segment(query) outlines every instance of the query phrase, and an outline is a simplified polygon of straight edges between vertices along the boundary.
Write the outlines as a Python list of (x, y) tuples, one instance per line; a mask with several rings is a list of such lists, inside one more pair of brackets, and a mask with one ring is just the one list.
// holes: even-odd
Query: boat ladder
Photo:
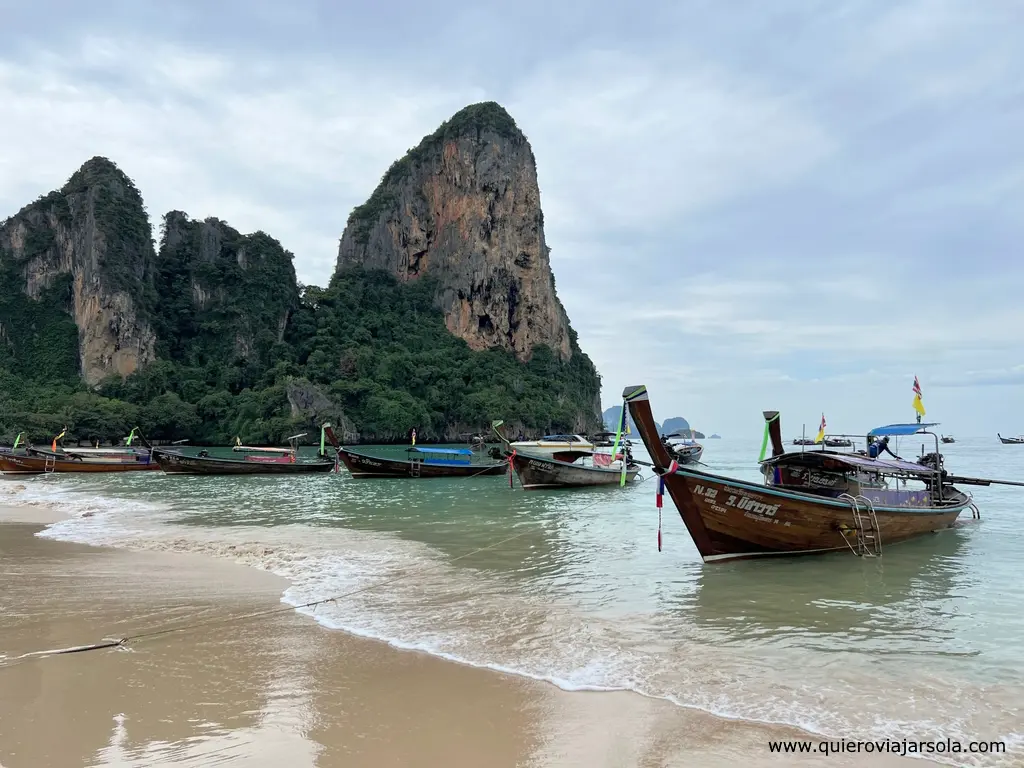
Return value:
[(421, 471), (422, 461), (418, 459), (412, 459), (410, 463), (410, 476), (414, 478), (419, 478), (421, 475)]
[(55, 467), (56, 457), (50, 455), (46, 455), (44, 463), (44, 472), (48, 473), (52, 473), (55, 471)]
[(853, 552), (859, 556), (878, 557), (882, 554), (880, 533), (876, 513), (872, 501), (861, 494), (855, 497), (850, 494), (842, 494), (839, 498), (848, 500), (851, 505), (854, 523), (853, 534), (856, 540), (855, 544), (851, 544), (844, 525), (840, 527), (840, 532)]

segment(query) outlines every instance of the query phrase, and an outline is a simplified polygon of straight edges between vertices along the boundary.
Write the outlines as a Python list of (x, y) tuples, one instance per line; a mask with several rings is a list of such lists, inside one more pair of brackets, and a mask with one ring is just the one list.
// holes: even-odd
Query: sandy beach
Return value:
[(287, 766), (424, 766), (479, 767), (606, 766), (847, 765), (902, 766), (911, 761), (891, 756), (785, 756), (769, 754), (768, 739), (821, 739), (794, 729), (727, 720), (630, 693), (564, 691), (547, 683), (458, 664), (325, 628), (289, 609), (254, 619), (219, 623), (131, 643), (127, 648), (15, 660), (22, 654), (77, 645), (278, 608), (286, 581), (269, 573), (200, 555), (119, 550), (44, 540), (33, 535), (56, 517), (43, 507), (3, 507), (0, 511), (0, 759), (2, 767), (208, 765)]

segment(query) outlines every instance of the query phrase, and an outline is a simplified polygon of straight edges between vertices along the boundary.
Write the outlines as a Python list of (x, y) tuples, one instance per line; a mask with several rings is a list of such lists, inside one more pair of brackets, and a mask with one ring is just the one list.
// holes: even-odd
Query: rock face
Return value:
[(244, 236), (220, 219), (192, 220), (182, 211), (170, 211), (164, 218), (156, 275), (156, 284), (160, 300), (155, 311), (160, 357), (193, 362), (203, 362), (198, 358), (217, 358), (224, 362), (259, 359), (268, 363), (272, 345), (282, 343), (291, 313), (298, 304), (299, 296), (292, 254), (284, 249), (278, 241), (262, 232)]
[[(155, 335), (145, 314), (147, 287), (151, 288), (154, 254), (149, 223), (141, 196), (131, 180), (106, 159), (96, 157), (84, 164), (61, 190), (46, 195), (0, 224), (0, 268), (5, 279), (0, 287), (0, 298), (11, 314), (0, 321), (5, 326), (0, 341), (7, 343), (12, 357), (26, 359), (18, 345), (45, 345), (47, 340), (38, 336), (39, 326), (14, 328), (35, 302), (49, 301), (52, 289), (69, 281), (68, 292), (47, 309), (47, 313), (64, 310), (70, 313), (78, 330), (78, 371), (91, 386), (111, 374), (126, 376), (154, 358)], [(57, 373), (56, 369), (31, 372), (38, 375)]]
[[(622, 412), (622, 406), (613, 406), (603, 411), (602, 417), (605, 429), (611, 432), (615, 432), (618, 428)], [(638, 436), (639, 432), (630, 415), (627, 412), (627, 423), (630, 434), (634, 436)], [(655, 422), (656, 428), (660, 435), (663, 431), (661, 423)]]
[(345, 443), (359, 442), (360, 435), (351, 422), (344, 414), (342, 408), (329, 399), (322, 391), (306, 379), (293, 379), (286, 385), (286, 395), (293, 419), (304, 419), (314, 431), (319, 430), (320, 425), (326, 422), (332, 423), (337, 437)]
[(437, 281), (435, 302), (444, 312), (447, 328), (477, 350), (498, 346), (514, 352), (520, 360), (529, 360), (535, 345), (547, 345), (564, 361), (575, 352), (566, 313), (557, 297), (544, 232), (535, 161), (530, 144), (505, 110), (491, 101), (464, 108), (391, 167), (367, 202), (352, 211), (340, 242), (337, 272), (353, 266), (387, 271), (403, 282), (429, 276)]

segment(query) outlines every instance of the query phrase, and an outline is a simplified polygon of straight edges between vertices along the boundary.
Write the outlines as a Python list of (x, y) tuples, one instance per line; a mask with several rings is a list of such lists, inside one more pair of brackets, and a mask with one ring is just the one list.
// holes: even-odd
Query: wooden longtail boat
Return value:
[(1013, 437), (1007, 438), (1002, 437), (1001, 434), (997, 433), (997, 437), (998, 437), (1002, 444), (1024, 444), (1024, 436)]
[[(855, 454), (825, 450), (785, 453), (777, 412), (765, 412), (766, 427), (772, 443), (772, 457), (761, 463), (765, 485), (720, 476), (677, 464), (669, 456), (656, 431), (646, 387), (628, 387), (622, 395), (656, 468), (704, 562), (772, 555), (791, 555), (850, 550), (860, 555), (880, 554), (882, 542), (889, 544), (952, 526), (961, 512), (973, 506), (970, 497), (950, 484), (953, 479), (982, 485), (993, 481), (949, 477), (941, 467), (941, 457), (924, 463), (869, 458)], [(894, 425), (876, 430), (872, 434), (916, 434), (933, 425)], [(925, 487), (918, 489), (899, 488), (903, 480), (921, 481)], [(889, 479), (898, 481), (890, 488)]]
[[(507, 454), (524, 490), (551, 488), (567, 488), (620, 485), (622, 472), (621, 459), (608, 466), (598, 466), (582, 464), (579, 460), (575, 462), (565, 462), (542, 456), (515, 452)], [(632, 482), (640, 471), (639, 465), (629, 462), (626, 467), (626, 482)], [(606, 454), (607, 458), (611, 459), (610, 454)]]
[(661, 440), (670, 456), (681, 464), (699, 463), (703, 452), (703, 445), (678, 432), (668, 436), (662, 436)]
[(159, 466), (150, 456), (140, 454), (130, 459), (101, 459), (91, 460), (78, 456), (65, 455), (31, 449), (23, 455), (11, 453), (0, 454), (0, 472), (7, 474), (40, 474), (56, 472), (88, 473), (99, 472), (117, 472), (158, 470)]
[(396, 459), (379, 457), (338, 447), (339, 456), (354, 478), (384, 477), (393, 478), (472, 477), (505, 474), (509, 464), (505, 461), (476, 463), (472, 461), (473, 451), (469, 449), (415, 447), (408, 449), (409, 459)]
[[(321, 442), (321, 451), (315, 459), (298, 458), (298, 440), (306, 435), (302, 433), (289, 438), (290, 448), (270, 448), (262, 450), (268, 455), (248, 455), (243, 458), (213, 457), (205, 449), (196, 454), (186, 454), (178, 450), (153, 449), (154, 458), (164, 472), (172, 474), (229, 475), (299, 474), (325, 473), (337, 468), (337, 460), (328, 458)], [(321, 430), (324, 434), (330, 425), (325, 425)], [(254, 449), (242, 447), (248, 453)]]
[(155, 460), (164, 472), (172, 474), (231, 475), (326, 473), (336, 468), (336, 461), (326, 457), (319, 457), (312, 460), (283, 457), (248, 457), (243, 459), (212, 457), (205, 451), (192, 455), (155, 448), (153, 452)]

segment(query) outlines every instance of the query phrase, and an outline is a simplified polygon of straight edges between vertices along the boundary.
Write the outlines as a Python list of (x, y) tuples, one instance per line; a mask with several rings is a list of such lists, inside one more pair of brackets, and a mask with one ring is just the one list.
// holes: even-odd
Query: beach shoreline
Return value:
[[(8, 768), (49, 764), (136, 765), (188, 763), (211, 749), (225, 750), (253, 765), (356, 765), (545, 766), (722, 765), (788, 765), (794, 758), (769, 753), (768, 740), (823, 741), (823, 737), (790, 727), (725, 718), (632, 692), (565, 691), (545, 681), (452, 661), (324, 627), (281, 603), (288, 578), (205, 554), (132, 550), (53, 541), (34, 534), (68, 516), (46, 505), (0, 505), (0, 556), (9, 567), (0, 576), (0, 592), (10, 596), (7, 608), (19, 618), (0, 629), (0, 651), (8, 657), (202, 622), (211, 625), (129, 645), (130, 652), (109, 649), (32, 659), (0, 670), (12, 680), (0, 700), (0, 764)], [(74, 725), (58, 745), (42, 730), (69, 715), (67, 702), (87, 701), (108, 717)], [(154, 719), (148, 712), (154, 702), (138, 698), (138, 687), (160, 689), (174, 706)], [(800, 765), (862, 765), (855, 755), (801, 755)], [(870, 765), (907, 766), (906, 758), (874, 755)], [(258, 613), (264, 617), (218, 626), (223, 617)], [(83, 687), (83, 673), (109, 683)], [(351, 699), (361, 702), (366, 717), (354, 715)], [(404, 728), (402, 739), (383, 737)]]

